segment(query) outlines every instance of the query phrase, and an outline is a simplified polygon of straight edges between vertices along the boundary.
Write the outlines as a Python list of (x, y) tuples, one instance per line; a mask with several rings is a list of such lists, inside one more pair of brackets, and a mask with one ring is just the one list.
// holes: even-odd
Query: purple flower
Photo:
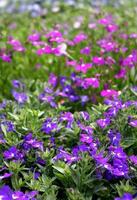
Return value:
[(12, 83), (13, 87), (16, 88), (20, 88), (24, 85), (18, 80), (13, 80)]
[(121, 134), (118, 132), (113, 130), (109, 130), (108, 132), (108, 136), (112, 145), (115, 146), (119, 146), (120, 144), (121, 138)]
[(28, 40), (32, 42), (37, 41), (41, 40), (40, 39), (40, 34), (39, 33), (35, 33), (33, 34), (28, 36)]
[(23, 153), (22, 153), (14, 146), (13, 146), (8, 149), (9, 150), (4, 151), (3, 155), (6, 160), (10, 160), (13, 159), (18, 160), (22, 160), (24, 156)]
[(5, 185), (1, 187), (0, 190), (0, 199), (5, 200), (13, 200), (12, 196), (13, 192), (10, 188), (9, 186)]
[(98, 88), (99, 86), (99, 80), (96, 78), (85, 78), (82, 83), (81, 85), (84, 89), (88, 89), (91, 85), (93, 88)]
[(56, 87), (58, 78), (57, 77), (55, 74), (51, 73), (49, 77), (48, 82), (53, 88)]
[(0, 144), (4, 144), (6, 141), (4, 138), (3, 134), (0, 134)]
[(67, 121), (68, 123), (67, 124), (67, 128), (71, 128), (72, 126), (72, 124), (74, 120), (73, 114), (69, 112), (64, 112), (66, 113), (61, 113), (60, 119), (61, 123), (63, 121)]
[(92, 58), (93, 63), (97, 65), (104, 65), (105, 63), (105, 61), (103, 57), (98, 57), (96, 56)]
[(109, 118), (105, 118), (107, 119), (98, 119), (96, 122), (99, 127), (104, 129), (105, 128), (110, 125), (110, 121), (111, 122)]
[(88, 121), (90, 118), (90, 114), (89, 116), (88, 112), (84, 111), (81, 111), (80, 114), (85, 121)]
[(91, 50), (90, 51), (90, 47), (86, 46), (88, 47), (85, 47), (82, 49), (80, 51), (81, 54), (89, 55)]
[(6, 62), (11, 62), (11, 56), (10, 55), (2, 54), (4, 55), (0, 56), (1, 59)]
[(33, 133), (31, 133), (27, 134), (24, 138), (24, 143), (23, 144), (24, 148), (26, 148), (28, 150), (32, 148), (35, 148), (40, 150), (43, 151), (43, 142), (39, 141), (38, 141), (35, 139), (33, 139), (32, 134)]
[(77, 44), (87, 39), (87, 35), (83, 34), (85, 33), (81, 33), (77, 35), (76, 35), (74, 39), (73, 40), (74, 43)]
[(47, 134), (53, 133), (52, 132), (57, 130), (57, 123), (52, 121), (52, 119), (51, 118), (47, 118), (43, 124), (42, 127), (42, 131), (46, 133)]
[(137, 156), (133, 155), (129, 157), (130, 161), (134, 164), (137, 165)]
[(2, 175), (0, 175), (0, 180), (11, 177), (12, 175), (12, 173), (5, 173)]
[(92, 63), (80, 63), (82, 64), (78, 64), (74, 66), (76, 71), (79, 72), (83, 72), (85, 75), (87, 73), (88, 69), (92, 68)]
[(81, 134), (80, 137), (80, 141), (84, 143), (91, 144), (93, 141), (92, 137), (89, 135), (85, 134)]
[(13, 90), (12, 93), (13, 96), (18, 103), (21, 104), (25, 103), (28, 99), (27, 95), (24, 93), (20, 93)]
[(57, 161), (58, 160), (64, 160), (67, 164), (71, 164), (76, 162), (76, 160), (77, 162), (79, 158), (76, 156), (74, 156), (64, 150), (60, 149), (58, 154), (55, 156), (53, 160)]
[(12, 194), (12, 198), (14, 199), (21, 200), (36, 200), (34, 197), (39, 193), (36, 191), (26, 192), (24, 195), (24, 193), (20, 191), (16, 191)]
[(137, 120), (134, 120), (130, 121), (129, 125), (133, 127), (137, 127)]
[(131, 194), (129, 193), (124, 193), (122, 197), (116, 197), (115, 200), (133, 200), (133, 198)]
[(102, 90), (101, 92), (101, 96), (107, 98), (117, 97), (119, 95), (118, 91), (112, 89), (108, 89), (106, 90)]
[(2, 124), (0, 125), (4, 125), (6, 128), (7, 133), (8, 132), (12, 132), (15, 131), (15, 127), (13, 123), (14, 122), (8, 121), (4, 121), (0, 123)]

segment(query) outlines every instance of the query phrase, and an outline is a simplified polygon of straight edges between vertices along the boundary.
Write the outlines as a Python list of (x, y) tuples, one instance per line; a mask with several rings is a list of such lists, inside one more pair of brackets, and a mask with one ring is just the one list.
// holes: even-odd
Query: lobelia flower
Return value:
[(4, 121), (0, 123), (2, 124), (0, 125), (4, 125), (6, 127), (6, 131), (9, 132), (14, 132), (15, 131), (15, 127), (12, 121)]
[(12, 82), (12, 86), (15, 88), (21, 88), (19, 89), (23, 88), (24, 85), (18, 80), (13, 80)]
[(127, 70), (125, 68), (121, 68), (119, 72), (113, 77), (117, 78), (115, 79), (126, 78)]
[(92, 64), (90, 63), (81, 63), (83, 64), (78, 64), (75, 66), (74, 66), (76, 71), (79, 72), (83, 72), (85, 75), (87, 73), (88, 69), (92, 68)]
[(81, 111), (80, 114), (85, 121), (88, 121), (90, 118), (90, 114), (89, 116), (88, 112), (84, 111)]
[(116, 117), (119, 110), (117, 107), (112, 107), (108, 108), (108, 109), (104, 114), (105, 117), (108, 118), (112, 118)]
[(137, 127), (137, 120), (131, 120), (129, 124), (129, 125), (133, 127)]
[(111, 122), (109, 118), (105, 118), (107, 119), (98, 119), (96, 122), (99, 127), (104, 129), (105, 128), (110, 125)]
[(69, 128), (73, 127), (72, 126), (72, 124), (74, 120), (73, 114), (70, 112), (63, 112), (65, 113), (61, 113), (60, 118), (61, 123), (63, 121), (67, 121), (68, 122), (66, 127)]
[(109, 130), (108, 133), (108, 138), (110, 139), (111, 145), (115, 146), (119, 146), (120, 144), (121, 138), (121, 134), (118, 132), (114, 130)]
[(110, 24), (111, 22), (112, 24), (112, 18), (109, 16), (104, 17), (106, 18), (102, 18), (98, 20), (98, 23), (105, 26)]
[(48, 82), (53, 88), (56, 87), (58, 78), (55, 74), (51, 73), (49, 76)]
[(80, 53), (86, 55), (90, 55), (91, 50), (90, 47), (86, 46), (88, 47), (84, 47), (84, 48), (80, 50)]
[(80, 136), (80, 140), (81, 142), (89, 144), (93, 142), (93, 140), (91, 136), (86, 134), (81, 134)]
[(52, 121), (52, 119), (51, 118), (47, 118), (44, 122), (42, 126), (42, 131), (47, 134), (49, 134), (57, 130), (57, 123)]
[(7, 54), (4, 54), (0, 56), (1, 59), (5, 62), (11, 62), (11, 56)]
[(104, 65), (105, 63), (105, 61), (103, 57), (98, 57), (96, 56), (92, 58), (92, 62), (97, 65)]
[(11, 147), (7, 150), (3, 152), (3, 155), (6, 160), (10, 160), (13, 159), (18, 160), (22, 160), (24, 156), (25, 155), (14, 146)]
[(90, 135), (92, 135), (93, 131), (93, 130), (90, 126), (86, 126), (82, 124), (82, 123), (78, 121), (77, 123), (79, 128), (82, 130), (82, 133), (86, 133)]
[(0, 180), (2, 180), (6, 178), (8, 178), (12, 176), (12, 173), (5, 173), (2, 175), (0, 175)]
[(38, 142), (35, 138), (33, 139), (32, 133), (27, 134), (24, 138), (24, 142), (23, 145), (26, 149), (26, 146), (28, 150), (32, 148), (36, 148), (42, 151), (43, 151), (43, 142), (39, 141)]
[(47, 162), (40, 157), (37, 157), (36, 162), (37, 163), (41, 165), (41, 166), (45, 166), (46, 163)]
[(77, 35), (76, 35), (73, 40), (74, 43), (77, 44), (87, 39), (87, 35), (83, 34), (85, 33), (81, 33)]
[(27, 192), (24, 194), (23, 192), (19, 191), (15, 191), (12, 195), (13, 200), (14, 199), (21, 200), (36, 200), (36, 198), (33, 198), (39, 193), (36, 191)]
[(52, 159), (55, 161), (60, 160), (64, 160), (64, 162), (67, 162), (65, 163), (70, 164), (74, 163), (80, 159), (76, 156), (74, 156), (62, 149), (59, 149), (59, 153)]
[(0, 134), (0, 144), (2, 144), (6, 143), (6, 139), (5, 141), (3, 134)]
[(3, 200), (13, 200), (12, 196), (13, 192), (9, 186), (5, 185), (3, 185), (0, 189), (0, 199)]
[(133, 200), (132, 194), (128, 193), (124, 193), (122, 197), (116, 197), (115, 200)]
[(68, 97), (71, 102), (76, 102), (80, 100), (80, 97), (79, 96), (75, 94), (72, 94)]
[(28, 40), (31, 42), (38, 41), (40, 40), (40, 34), (39, 33), (35, 33), (33, 34), (28, 36)]
[(133, 155), (129, 157), (130, 161), (134, 164), (137, 165), (137, 156)]
[(112, 33), (117, 31), (118, 30), (118, 26), (115, 24), (107, 24), (109, 25), (105, 25), (107, 26), (105, 27), (107, 31)]
[(10, 44), (13, 48), (14, 51), (23, 52), (25, 51), (25, 49), (20, 42), (20, 41), (14, 39), (10, 39), (8, 42), (8, 44)]
[(82, 106), (83, 106), (89, 101), (89, 97), (86, 95), (81, 95), (80, 97)]
[(102, 90), (101, 92), (101, 96), (107, 98), (118, 97), (119, 93), (119, 92), (113, 89), (108, 89), (106, 90)]
[(99, 86), (99, 80), (96, 78), (86, 78), (82, 81), (81, 85), (84, 89), (88, 89), (91, 85), (93, 88), (98, 88)]
[(26, 94), (22, 92), (20, 93), (21, 92), (17, 92), (14, 90), (13, 89), (12, 94), (13, 96), (16, 101), (20, 104), (25, 104), (23, 103), (27, 102), (28, 98)]

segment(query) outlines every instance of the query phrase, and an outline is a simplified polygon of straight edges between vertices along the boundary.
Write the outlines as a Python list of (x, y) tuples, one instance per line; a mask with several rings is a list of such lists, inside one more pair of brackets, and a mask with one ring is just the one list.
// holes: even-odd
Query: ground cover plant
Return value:
[(27, 13), (12, 15), (4, 14), (0, 19), (0, 108), (0, 199), (5, 200), (19, 199), (24, 200), (111, 200), (133, 200), (137, 199), (137, 66), (137, 33), (136, 28), (137, 22), (135, 19), (137, 11), (136, 7), (111, 8), (107, 7), (101, 9), (93, 8), (75, 8), (61, 5), (59, 12), (55, 13), (50, 12), (46, 15), (35, 18), (31, 18)]

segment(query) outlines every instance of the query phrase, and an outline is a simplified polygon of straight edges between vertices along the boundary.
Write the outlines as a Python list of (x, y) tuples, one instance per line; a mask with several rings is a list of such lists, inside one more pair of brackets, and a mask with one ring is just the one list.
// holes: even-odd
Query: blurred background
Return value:
[(6, 13), (4, 12), (11, 13), (16, 13), (29, 12), (33, 18), (34, 17), (39, 16), (47, 13), (49, 9), (45, 9), (49, 6), (51, 7), (51, 11), (56, 12), (57, 12), (60, 10), (60, 6), (64, 4), (73, 6), (78, 7), (83, 7), (87, 6), (98, 7), (106, 5), (115, 6), (117, 7), (121, 5), (130, 4), (137, 4), (137, 0), (59, 0), (61, 1), (53, 0), (0, 0), (0, 13)]

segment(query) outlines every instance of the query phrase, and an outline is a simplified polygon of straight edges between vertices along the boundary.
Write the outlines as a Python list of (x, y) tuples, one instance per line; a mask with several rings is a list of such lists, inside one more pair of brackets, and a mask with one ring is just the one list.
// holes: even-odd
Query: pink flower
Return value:
[(79, 72), (87, 73), (88, 69), (92, 68), (92, 64), (90, 63), (81, 63), (83, 64), (79, 64), (75, 66), (75, 70)]
[(16, 40), (12, 38), (13, 39), (10, 39), (7, 43), (11, 45), (15, 51), (21, 52), (25, 51), (25, 49), (20, 42), (21, 41)]
[(40, 34), (39, 33), (35, 33), (33, 34), (28, 36), (28, 40), (32, 42), (39, 41), (40, 37)]
[(121, 68), (120, 70), (115, 76), (116, 79), (125, 78), (126, 76), (126, 69), (125, 68)]
[(99, 86), (99, 80), (96, 78), (85, 78), (82, 83), (81, 86), (85, 89), (89, 88), (91, 86), (94, 88), (98, 88)]
[(11, 56), (6, 54), (2, 54), (4, 55), (0, 56), (3, 61), (7, 62), (11, 62)]
[(109, 24), (106, 26), (106, 30), (109, 32), (116, 32), (118, 30), (118, 26), (115, 24)]
[(82, 54), (89, 55), (91, 50), (90, 51), (90, 46), (89, 48), (88, 46), (80, 50), (81, 55)]
[(108, 98), (117, 97), (119, 95), (118, 91), (117, 91), (113, 89), (108, 89), (106, 90), (102, 90), (101, 92), (101, 96), (104, 97)]
[(87, 35), (83, 34), (85, 33), (81, 33), (77, 35), (76, 35), (73, 40), (74, 43), (77, 44), (87, 39)]
[(92, 58), (93, 63), (99, 65), (104, 65), (105, 63), (105, 61), (103, 57), (100, 57), (96, 56)]

